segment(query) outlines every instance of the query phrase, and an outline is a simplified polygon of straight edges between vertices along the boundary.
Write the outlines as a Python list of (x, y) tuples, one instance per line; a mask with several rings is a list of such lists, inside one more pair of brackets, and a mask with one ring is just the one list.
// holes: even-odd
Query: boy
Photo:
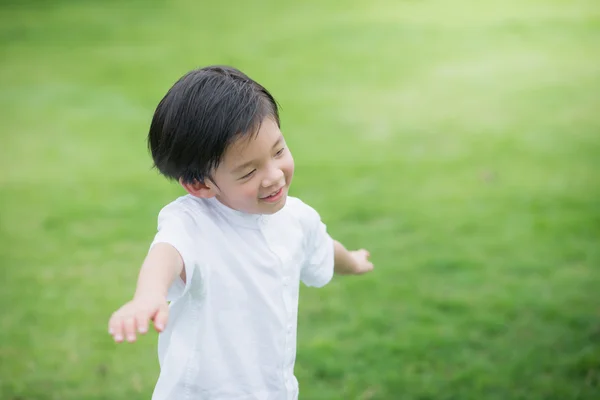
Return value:
[(166, 177), (178, 180), (188, 193), (163, 208), (158, 215), (158, 230), (140, 272), (134, 298), (112, 314), (108, 329), (116, 342), (136, 340), (136, 333), (147, 333), (150, 319), (159, 333), (159, 356), (161, 371), (153, 396), (154, 400), (216, 399), (230, 400), (267, 400), (298, 399), (298, 385), (293, 373), (295, 357), (299, 281), (318, 288), (328, 283), (334, 273), (361, 274), (373, 269), (367, 250), (350, 252), (329, 236), (316, 211), (288, 194), (294, 171), (294, 161), (280, 130), (277, 103), (266, 89), (236, 69), (220, 66), (212, 66), (190, 72), (175, 83), (159, 104), (152, 120), (148, 140), (155, 166)]

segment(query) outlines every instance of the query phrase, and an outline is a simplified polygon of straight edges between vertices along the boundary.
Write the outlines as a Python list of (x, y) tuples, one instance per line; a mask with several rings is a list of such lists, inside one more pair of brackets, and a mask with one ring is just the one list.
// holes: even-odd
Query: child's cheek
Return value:
[(258, 197), (258, 193), (256, 188), (250, 185), (246, 185), (248, 186), (244, 187), (243, 192), (242, 194), (244, 198), (251, 200), (255, 199)]
[(284, 166), (283, 169), (286, 176), (286, 180), (290, 181), (293, 177), (294, 173), (294, 166), (295, 168), (294, 160), (291, 154), (292, 153), (289, 153)]

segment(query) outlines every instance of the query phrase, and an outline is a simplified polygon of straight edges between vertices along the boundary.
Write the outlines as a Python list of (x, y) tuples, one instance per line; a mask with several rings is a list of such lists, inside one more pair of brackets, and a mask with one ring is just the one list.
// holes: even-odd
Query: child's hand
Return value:
[(349, 251), (354, 261), (355, 266), (354, 267), (354, 274), (363, 274), (371, 271), (374, 269), (374, 265), (368, 259), (370, 255), (368, 251), (364, 249), (353, 251)]
[(148, 321), (152, 320), (157, 331), (162, 332), (167, 322), (169, 309), (165, 297), (160, 296), (153, 296), (137, 297), (124, 305), (111, 316), (109, 323), (109, 334), (111, 334), (116, 342), (122, 342), (124, 338), (129, 342), (134, 342), (136, 339), (136, 333), (145, 334), (148, 330)]

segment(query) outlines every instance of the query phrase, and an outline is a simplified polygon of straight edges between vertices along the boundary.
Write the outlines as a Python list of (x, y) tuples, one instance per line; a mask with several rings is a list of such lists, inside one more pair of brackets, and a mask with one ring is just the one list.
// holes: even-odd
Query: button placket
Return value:
[(267, 224), (265, 218), (261, 217), (258, 221), (258, 225), (266, 241), (267, 245), (271, 251), (276, 257), (279, 263), (280, 267), (282, 287), (282, 292), (285, 314), (285, 326), (284, 337), (283, 358), (281, 367), (282, 369), (284, 384), (289, 394), (293, 389), (292, 378), (290, 375), (290, 362), (293, 358), (292, 352), (293, 330), (293, 321), (294, 313), (292, 307), (293, 303), (292, 294), (290, 287), (289, 267), (286, 263), (289, 257), (286, 248), (278, 244), (279, 237), (274, 237), (275, 233), (266, 229)]
[(293, 371), (293, 366), (295, 359), (295, 344), (296, 334), (295, 330), (297, 315), (297, 308), (295, 307), (297, 299), (297, 291), (295, 277), (297, 272), (295, 262), (294, 253), (285, 245), (287, 236), (278, 231), (272, 226), (267, 223), (263, 218), (258, 220), (258, 226), (270, 251), (276, 258), (279, 269), (279, 281), (281, 284), (281, 289), (283, 304), (283, 328), (282, 337), (283, 341), (282, 352), (282, 357), (280, 367), (284, 385), (287, 390), (287, 394), (286, 398), (293, 398), (295, 391), (295, 381)]

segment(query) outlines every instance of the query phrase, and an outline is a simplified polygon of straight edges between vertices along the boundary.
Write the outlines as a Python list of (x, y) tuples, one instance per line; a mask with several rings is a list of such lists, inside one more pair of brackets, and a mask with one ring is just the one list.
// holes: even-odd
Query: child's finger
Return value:
[(138, 313), (135, 318), (136, 319), (137, 329), (139, 333), (144, 334), (148, 331), (148, 320), (149, 318), (147, 313), (145, 312), (141, 312), (143, 313)]
[(123, 332), (122, 321), (121, 319), (117, 317), (112, 317), (111, 320), (110, 324), (109, 333), (112, 335), (115, 342), (120, 343), (123, 339)]
[(374, 267), (373, 263), (367, 261), (362, 269), (360, 273), (362, 274), (365, 273), (372, 271), (374, 268)]
[(123, 321), (125, 338), (130, 342), (134, 342), (136, 339), (136, 325), (135, 318), (133, 317), (128, 317)]
[(168, 307), (165, 303), (165, 305), (161, 306), (155, 315), (153, 321), (154, 319), (154, 324), (155, 328), (158, 332), (162, 332), (164, 329), (167, 323), (168, 319)]

